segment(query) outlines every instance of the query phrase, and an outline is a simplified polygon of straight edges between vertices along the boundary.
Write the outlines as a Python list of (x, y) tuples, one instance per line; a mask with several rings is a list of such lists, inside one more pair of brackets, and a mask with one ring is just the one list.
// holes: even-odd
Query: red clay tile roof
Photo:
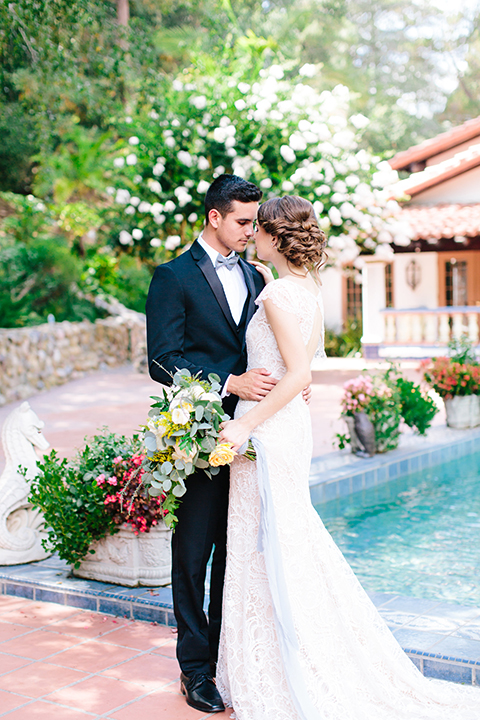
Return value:
[(404, 193), (408, 195), (413, 196), (429, 188), (461, 174), (480, 165), (480, 144), (471, 145), (469, 148), (438, 164), (426, 167), (423, 171), (419, 172), (413, 173), (407, 178), (398, 182), (396, 186), (396, 192)]
[(406, 168), (413, 162), (420, 162), (476, 137), (480, 135), (480, 116), (471, 120), (467, 121), (461, 125), (412, 147), (405, 151), (396, 154), (389, 162), (393, 169), (400, 170)]
[(435, 238), (435, 239), (457, 237), (471, 237), (480, 236), (480, 203), (467, 205), (447, 204), (432, 206), (409, 206), (403, 207), (399, 217), (403, 221), (407, 221), (413, 229), (413, 240)]

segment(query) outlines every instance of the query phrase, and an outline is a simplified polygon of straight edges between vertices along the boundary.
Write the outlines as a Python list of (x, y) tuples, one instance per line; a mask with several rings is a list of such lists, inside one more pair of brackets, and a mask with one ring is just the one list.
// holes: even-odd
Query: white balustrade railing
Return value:
[(480, 306), (454, 306), (431, 309), (398, 309), (388, 308), (381, 311), (384, 318), (384, 343), (399, 344), (446, 344), (452, 339), (459, 339), (465, 335), (475, 344), (480, 343)]

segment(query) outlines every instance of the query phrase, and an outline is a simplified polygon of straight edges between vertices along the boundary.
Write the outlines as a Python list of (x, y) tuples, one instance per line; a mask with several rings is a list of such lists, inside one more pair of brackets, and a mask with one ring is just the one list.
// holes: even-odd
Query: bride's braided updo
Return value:
[(264, 230), (276, 238), (277, 242), (276, 248), (296, 268), (306, 267), (310, 270), (317, 270), (325, 261), (327, 256), (325, 252), (326, 238), (325, 234), (319, 227), (312, 204), (308, 201), (298, 196), (285, 196), (278, 198), (272, 198), (260, 205), (257, 221)]

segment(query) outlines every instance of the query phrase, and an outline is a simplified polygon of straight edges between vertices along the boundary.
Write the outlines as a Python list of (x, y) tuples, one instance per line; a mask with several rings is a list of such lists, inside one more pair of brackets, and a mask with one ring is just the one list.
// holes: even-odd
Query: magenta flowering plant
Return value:
[(78, 568), (82, 560), (88, 553), (94, 553), (94, 542), (118, 531), (122, 525), (128, 524), (136, 534), (147, 532), (164, 517), (158, 498), (149, 496), (142, 480), (144, 458), (138, 437), (128, 438), (111, 433), (105, 428), (103, 432), (87, 440), (83, 448), (71, 460), (60, 459), (54, 450), (38, 466), (38, 473), (32, 482), (29, 500), (33, 506), (41, 509), (45, 517), (46, 535), (43, 545), (50, 552), (58, 552), (59, 556)]
[(163, 518), (164, 514), (162, 507), (163, 496), (154, 497), (150, 496), (142, 478), (145, 471), (142, 465), (145, 458), (144, 454), (136, 453), (130, 457), (117, 456), (113, 461), (113, 474), (107, 477), (102, 472), (95, 480), (97, 485), (105, 490), (104, 504), (106, 513), (111, 516), (115, 524), (119, 526), (124, 523), (130, 525), (136, 535), (147, 532)]

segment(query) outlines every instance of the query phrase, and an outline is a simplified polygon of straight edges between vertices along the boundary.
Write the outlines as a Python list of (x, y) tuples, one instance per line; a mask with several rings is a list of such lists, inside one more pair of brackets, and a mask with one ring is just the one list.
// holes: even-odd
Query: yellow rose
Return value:
[(231, 443), (219, 443), (215, 448), (210, 454), (209, 459), (209, 464), (214, 467), (226, 465), (231, 463), (237, 454), (236, 452), (232, 450), (232, 446)]

